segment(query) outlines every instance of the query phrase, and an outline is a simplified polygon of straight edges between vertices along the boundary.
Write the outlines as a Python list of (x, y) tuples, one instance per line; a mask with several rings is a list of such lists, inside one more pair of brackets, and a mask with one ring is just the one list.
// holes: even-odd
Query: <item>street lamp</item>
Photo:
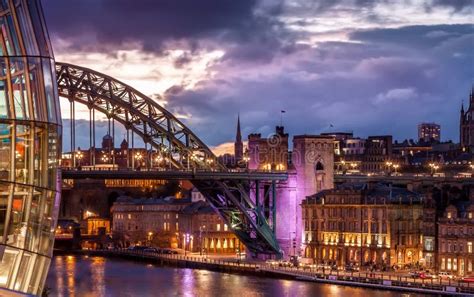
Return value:
[(393, 164), (393, 167), (395, 171), (395, 173), (397, 173), (397, 169), (401, 166), (398, 164)]
[(394, 164), (390, 161), (388, 161), (385, 163), (387, 167), (387, 175), (390, 175), (391, 171), (391, 166)]
[(77, 160), (78, 158), (79, 162), (79, 166), (81, 166), (81, 162), (84, 155), (83, 154), (81, 151), (77, 151), (75, 154)]

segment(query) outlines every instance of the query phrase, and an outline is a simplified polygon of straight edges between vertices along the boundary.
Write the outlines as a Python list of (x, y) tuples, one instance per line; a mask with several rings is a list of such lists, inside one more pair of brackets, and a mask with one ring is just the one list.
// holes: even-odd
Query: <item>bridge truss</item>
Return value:
[[(83, 104), (88, 107), (90, 119), (90, 147), (95, 148), (95, 112), (103, 113), (114, 126), (116, 121), (124, 126), (127, 132), (127, 143), (132, 132), (132, 145), (135, 133), (142, 138), (146, 149), (151, 145), (151, 150), (167, 161), (168, 166), (167, 170), (190, 170), (194, 172), (221, 172), (229, 174), (228, 170), (218, 162), (217, 158), (207, 146), (188, 128), (180, 121), (155, 101), (131, 87), (107, 75), (86, 68), (64, 63), (56, 63), (56, 71), (59, 96), (68, 99), (70, 103), (72, 172), (76, 166), (75, 141), (75, 103)], [(205, 178), (190, 178), (191, 182), (206, 198), (209, 203), (252, 253), (259, 254), (281, 254), (275, 235), (275, 214), (276, 180), (270, 178), (268, 182), (271, 186), (273, 201), (271, 208), (265, 210), (257, 199), (251, 199), (251, 187), (258, 192), (258, 183), (247, 178), (242, 179), (215, 177), (209, 175)], [(84, 178), (88, 175), (76, 175), (63, 169), (65, 175), (69, 174), (74, 178)], [(130, 176), (134, 175), (133, 161)], [(90, 162), (95, 165), (95, 155)], [(108, 177), (104, 172), (104, 178)]]

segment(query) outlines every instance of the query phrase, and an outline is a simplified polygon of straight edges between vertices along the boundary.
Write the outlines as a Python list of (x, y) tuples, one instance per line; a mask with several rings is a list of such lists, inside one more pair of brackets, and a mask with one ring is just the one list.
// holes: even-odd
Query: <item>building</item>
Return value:
[(439, 142), (440, 142), (441, 136), (441, 127), (439, 124), (433, 123), (420, 123), (418, 126), (418, 140), (426, 143)]
[(227, 224), (223, 223), (221, 219), (209, 205), (204, 200), (192, 203), (180, 212), (179, 221), (180, 230), (179, 231), (178, 247), (190, 252), (198, 252), (205, 255), (210, 254), (234, 254), (244, 250), (244, 246), (234, 234)]
[(373, 173), (384, 172), (388, 169), (386, 163), (392, 160), (392, 136), (388, 135), (382, 136), (369, 136), (366, 142), (365, 149), (365, 153), (363, 157), (362, 168), (360, 169), (364, 172), (369, 172)]
[(311, 259), (316, 263), (335, 264), (341, 266), (350, 264), (358, 266), (375, 266), (382, 269), (394, 266), (403, 267), (420, 265), (423, 254), (422, 236), (423, 216), (423, 196), (405, 189), (379, 184), (347, 184), (341, 185), (334, 189), (326, 190), (307, 197), (302, 203), (302, 209), (304, 232), (304, 257)]
[(288, 134), (284, 132), (284, 126), (277, 126), (275, 133), (268, 138), (262, 138), (260, 133), (249, 134), (248, 139), (248, 147), (249, 161), (248, 168), (252, 170), (271, 171), (286, 171), (288, 167), (289, 156), (288, 151)]
[(112, 223), (112, 235), (117, 244), (121, 246), (154, 244), (160, 247), (178, 248), (178, 239), (177, 234), (180, 230), (179, 223), (179, 213), (186, 207), (191, 204), (191, 199), (177, 199), (170, 197), (162, 199), (150, 198), (135, 199), (130, 197), (119, 197), (113, 205), (111, 209)]
[[(167, 160), (155, 151), (142, 148), (129, 147), (129, 143), (124, 138), (123, 140), (118, 148), (114, 148), (114, 138), (107, 133), (102, 140), (101, 148), (93, 147), (85, 150), (80, 148), (73, 152), (66, 152), (62, 154), (61, 165), (64, 168), (68, 167), (82, 169), (87, 169), (91, 167), (102, 168), (107, 169), (134, 168), (138, 169), (143, 168), (154, 168), (167, 166)], [(148, 155), (152, 158), (147, 158)]]
[(460, 115), (460, 144), (462, 149), (472, 152), (474, 152), (474, 87), (473, 87), (470, 94), (469, 99), (469, 105), (466, 111), (464, 109), (464, 104), (462, 104)]
[(202, 197), (193, 190), (191, 199), (177, 199), (170, 197), (163, 199), (135, 199), (128, 197), (121, 197), (113, 204), (111, 212), (113, 220), (112, 229), (113, 238), (116, 244), (123, 246), (136, 245), (150, 245), (165, 248), (179, 248), (191, 252), (197, 252), (209, 254), (228, 254), (243, 251), (244, 247), (232, 231)]
[(1, 66), (2, 80), (0, 87), (0, 133), (2, 137), (0, 145), (0, 287), (35, 295), (41, 295), (51, 259), (61, 191), (60, 177), (57, 170), (61, 149), (61, 119), (55, 71), (55, 62), (40, 3), (35, 0), (20, 0), (16, 1), (1, 1), (0, 12), (2, 38), (0, 38), (2, 62)]
[(322, 136), (327, 136), (335, 138), (334, 139), (334, 152), (336, 156), (341, 155), (344, 153), (343, 149), (345, 145), (346, 140), (354, 138), (353, 137), (353, 133), (351, 132), (327, 132), (319, 134)]
[(474, 203), (471, 201), (463, 201), (447, 207), (442, 217), (438, 221), (438, 260), (440, 272), (447, 272), (457, 276), (474, 276), (473, 268), (474, 260), (473, 246), (474, 240)]

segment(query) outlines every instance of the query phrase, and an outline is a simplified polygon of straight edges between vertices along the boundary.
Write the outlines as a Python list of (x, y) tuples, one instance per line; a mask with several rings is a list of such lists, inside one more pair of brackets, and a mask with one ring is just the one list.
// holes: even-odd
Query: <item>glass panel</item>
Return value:
[(32, 25), (35, 32), (35, 35), (40, 52), (40, 55), (48, 57), (53, 55), (50, 52), (50, 46), (48, 41), (48, 37), (43, 30), (43, 28), (47, 28), (45, 27), (40, 15), (41, 9), (37, 5), (37, 0), (28, 0), (28, 6), (31, 18)]
[(19, 24), (21, 29), (25, 47), (26, 49), (26, 54), (29, 55), (33, 56), (37, 56), (39, 55), (39, 51), (37, 46), (36, 41), (34, 38), (32, 27), (28, 17), (25, 17), (25, 10), (24, 6), (20, 4), (16, 9), (18, 17)]
[(10, 180), (11, 162), (11, 128), (12, 124), (0, 123), (0, 180)]
[(37, 124), (37, 127), (35, 128), (34, 141), (34, 160), (33, 164), (34, 170), (34, 185), (46, 187), (47, 175), (47, 130), (45, 129), (46, 125), (44, 124)]
[(2, 26), (2, 28), (4, 32), (4, 36), (8, 36), (7, 38), (8, 40), (7, 45), (8, 55), (10, 56), (21, 55), (21, 50), (20, 52), (19, 44), (16, 31), (14, 26), (13, 23), (13, 19), (11, 14), (8, 14), (5, 18), (5, 22)]
[(0, 242), (4, 243), (3, 242), (3, 236), (5, 228), (7, 211), (9, 198), (10, 197), (11, 189), (13, 189), (13, 185), (12, 184), (4, 183), (0, 183)]
[(0, 286), (6, 286), (11, 276), (15, 261), (18, 254), (18, 252), (12, 249), (7, 247), (3, 256), (1, 260), (0, 267)]
[(41, 60), (38, 58), (28, 58), (29, 72), (30, 85), (33, 105), (34, 114), (34, 118), (38, 121), (47, 121), (46, 109), (45, 105), (46, 103), (44, 98), (44, 94), (41, 90), (40, 86), (42, 83), (42, 79), (41, 81), (42, 75)]
[(20, 183), (24, 183), (31, 184), (32, 181), (29, 181), (30, 168), (31, 162), (32, 139), (30, 126), (22, 125), (17, 124), (16, 129), (15, 159), (15, 181)]
[(25, 285), (25, 281), (28, 277), (28, 274), (32, 274), (30, 273), (34, 272), (30, 270), (29, 267), (31, 256), (32, 255), (28, 253), (24, 253), (18, 270), (15, 284), (14, 289), (15, 290), (22, 290)]
[(57, 175), (57, 170), (59, 154), (59, 145), (57, 142), (58, 136), (57, 129), (57, 125), (49, 125), (48, 134), (48, 188), (55, 189), (57, 181), (58, 176)]
[(27, 186), (19, 186), (17, 185), (13, 194), (10, 217), (10, 222), (8, 227), (7, 238), (7, 244), (15, 247), (24, 248), (27, 232), (27, 225), (26, 221), (28, 213), (26, 212), (27, 208), (26, 206), (29, 200), (31, 193), (31, 187)]
[(26, 85), (26, 77), (24, 71), (25, 70), (24, 66), (25, 64), (23, 58), (10, 58), (11, 76), (12, 84), (13, 100), (15, 109), (15, 113), (16, 119), (29, 119), (29, 110), (28, 97)]
[(8, 83), (6, 75), (6, 59), (1, 59), (0, 62), (0, 119), (10, 118), (9, 117), (9, 108), (8, 89)]
[(56, 108), (56, 97), (54, 97), (54, 89), (53, 84), (58, 83), (55, 81), (53, 81), (53, 77), (51, 71), (51, 65), (49, 59), (44, 58), (42, 61), (44, 87), (46, 99), (48, 113), (48, 117), (49, 121), (53, 123), (57, 123)]

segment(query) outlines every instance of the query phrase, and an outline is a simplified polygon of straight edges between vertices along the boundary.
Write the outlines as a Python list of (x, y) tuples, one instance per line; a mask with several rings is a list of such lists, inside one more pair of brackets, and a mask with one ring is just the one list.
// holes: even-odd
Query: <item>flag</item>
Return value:
[(281, 113), (286, 113), (286, 111), (285, 110), (281, 110)]
[(333, 128), (334, 127), (333, 124), (330, 124), (330, 128)]

